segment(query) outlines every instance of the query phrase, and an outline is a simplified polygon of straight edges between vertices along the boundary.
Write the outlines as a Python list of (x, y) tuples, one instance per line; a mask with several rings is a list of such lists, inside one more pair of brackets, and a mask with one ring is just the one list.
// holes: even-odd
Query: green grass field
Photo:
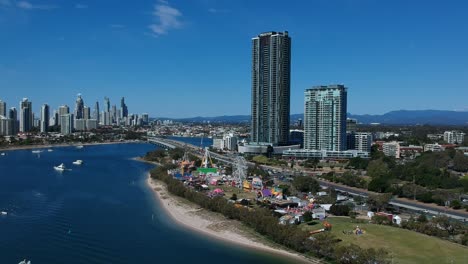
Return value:
[[(387, 226), (370, 224), (366, 223), (364, 224), (352, 222), (351, 218), (331, 217), (326, 220), (333, 225), (331, 232), (341, 239), (343, 243), (353, 243), (365, 248), (385, 248), (393, 258), (393, 263), (468, 263), (468, 247), (457, 244), (434, 237), (432, 237), (415, 232), (399, 228)], [(366, 232), (363, 235), (343, 234), (343, 230), (346, 231), (354, 230), (357, 225)], [(307, 229), (314, 230), (322, 228), (321, 224), (310, 226), (306, 226)]]

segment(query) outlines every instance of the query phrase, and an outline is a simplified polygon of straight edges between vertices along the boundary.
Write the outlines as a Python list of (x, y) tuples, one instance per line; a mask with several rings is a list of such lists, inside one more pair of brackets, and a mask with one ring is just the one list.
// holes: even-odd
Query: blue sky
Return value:
[(8, 107), (17, 106), (21, 98), (29, 97), (37, 113), (42, 103), (49, 103), (53, 109), (62, 104), (74, 105), (76, 94), (81, 93), (86, 104), (92, 107), (96, 100), (103, 101), (104, 96), (110, 97), (113, 105), (124, 95), (131, 113), (149, 112), (151, 116), (183, 117), (246, 114), (250, 114), (250, 88), (251, 38), (262, 32), (287, 30), (292, 38), (291, 113), (303, 113), (303, 95), (305, 89), (315, 85), (340, 83), (348, 87), (348, 112), (356, 114), (377, 114), (400, 109), (431, 109), (468, 110), (468, 1), (399, 0), (391, 1), (365, 0), (315, 0), (305, 1), (261, 0), (192, 0), (144, 1), (87, 0), (77, 1), (53, 0), (0, 0), (0, 99), (7, 102)]

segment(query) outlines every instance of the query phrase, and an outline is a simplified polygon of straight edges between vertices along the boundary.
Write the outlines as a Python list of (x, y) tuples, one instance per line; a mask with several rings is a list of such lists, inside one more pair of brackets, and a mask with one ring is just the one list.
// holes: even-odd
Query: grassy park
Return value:
[[(364, 223), (356, 223), (356, 221), (349, 218), (335, 217), (331, 217), (326, 220), (333, 225), (331, 232), (345, 243), (353, 243), (365, 248), (385, 248), (393, 258), (393, 263), (468, 263), (468, 247), (457, 244), (437, 238), (404, 229), (389, 226)], [(348, 234), (347, 231), (353, 231), (358, 226), (364, 231), (363, 235)], [(306, 226), (307, 229), (313, 230), (322, 228), (320, 224), (310, 226)]]

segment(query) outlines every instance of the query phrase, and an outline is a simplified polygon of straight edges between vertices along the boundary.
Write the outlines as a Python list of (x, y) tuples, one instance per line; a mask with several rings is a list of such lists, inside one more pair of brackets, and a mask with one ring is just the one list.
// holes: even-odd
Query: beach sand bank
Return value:
[(231, 243), (257, 250), (278, 255), (290, 259), (292, 263), (322, 263), (321, 260), (308, 258), (299, 254), (276, 248), (273, 243), (264, 243), (253, 234), (249, 233), (246, 229), (240, 222), (233, 220), (229, 220), (219, 214), (203, 209), (199, 206), (179, 197), (173, 195), (168, 192), (165, 183), (152, 179), (148, 173), (147, 183), (160, 203), (162, 207), (171, 218), (183, 226), (190, 229), (205, 235)]

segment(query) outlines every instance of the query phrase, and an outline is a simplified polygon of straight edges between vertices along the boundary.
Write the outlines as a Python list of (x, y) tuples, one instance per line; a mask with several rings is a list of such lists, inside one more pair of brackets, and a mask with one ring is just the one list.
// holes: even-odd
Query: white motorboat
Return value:
[(21, 261), (17, 264), (31, 264), (31, 261), (29, 260), (24, 259), (24, 260)]
[(53, 149), (48, 149), (48, 152), (53, 152)]
[(44, 151), (42, 150), (33, 150), (32, 153), (36, 154), (41, 153)]
[(81, 149), (85, 147), (83, 145), (79, 145), (75, 147), (78, 149)]
[(8, 212), (4, 211), (1, 211), (0, 214), (3, 215), (8, 215)]
[(83, 161), (81, 160), (77, 160), (72, 163), (75, 165), (82, 165), (83, 163)]
[(64, 164), (62, 162), (60, 165), (56, 166), (54, 166), (54, 169), (58, 171), (64, 171), (66, 168)]
[(2, 153), (0, 153), (1, 156), (5, 156), (6, 155), (3, 151)]

